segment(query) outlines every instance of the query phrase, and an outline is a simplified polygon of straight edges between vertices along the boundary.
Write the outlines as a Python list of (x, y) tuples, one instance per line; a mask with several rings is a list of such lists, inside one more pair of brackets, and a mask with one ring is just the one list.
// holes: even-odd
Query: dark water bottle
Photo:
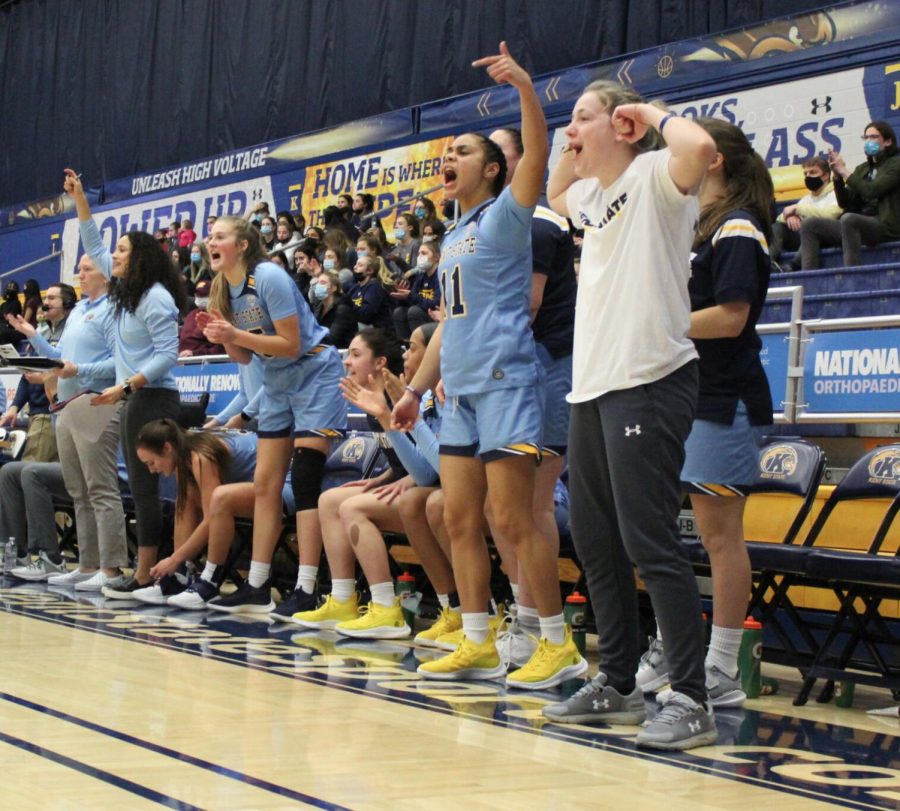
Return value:
[(564, 613), (566, 622), (571, 626), (572, 638), (579, 652), (584, 656), (586, 647), (586, 630), (585, 615), (587, 599), (577, 591), (570, 594), (566, 599)]

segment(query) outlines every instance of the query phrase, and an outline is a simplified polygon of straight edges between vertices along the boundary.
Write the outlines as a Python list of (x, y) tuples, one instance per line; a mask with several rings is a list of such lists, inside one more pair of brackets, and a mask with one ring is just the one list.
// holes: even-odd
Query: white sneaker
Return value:
[(530, 661), (538, 647), (539, 639), (522, 628), (517, 619), (513, 617), (506, 626), (504, 630), (498, 632), (496, 642), (498, 652), (505, 667), (521, 668)]
[(198, 579), (180, 593), (167, 598), (167, 605), (189, 610), (202, 610), (207, 608), (208, 601), (219, 595), (219, 588), (214, 584), (204, 580)]
[(103, 588), (112, 586), (114, 587), (124, 584), (128, 578), (121, 574), (111, 577), (105, 574), (102, 570), (98, 570), (88, 579), (76, 583), (74, 587), (76, 591), (97, 592), (101, 592)]
[(84, 572), (77, 568), (64, 574), (55, 574), (48, 577), (47, 581), (48, 585), (59, 586), (73, 586), (78, 583), (88, 580), (96, 574), (96, 572)]
[(636, 684), (645, 693), (651, 693), (655, 691), (669, 683), (668, 664), (665, 655), (663, 644), (656, 636), (650, 638), (648, 650), (641, 656), (636, 676)]
[(163, 593), (162, 587), (159, 583), (155, 583), (149, 586), (135, 590), (132, 594), (132, 597), (140, 602), (148, 604), (162, 605), (166, 604), (168, 599)]
[(40, 551), (37, 559), (32, 560), (25, 566), (11, 568), (10, 575), (19, 579), (34, 582), (38, 582), (47, 581), (51, 575), (64, 573), (66, 569), (64, 562), (57, 564), (50, 560), (45, 551)]

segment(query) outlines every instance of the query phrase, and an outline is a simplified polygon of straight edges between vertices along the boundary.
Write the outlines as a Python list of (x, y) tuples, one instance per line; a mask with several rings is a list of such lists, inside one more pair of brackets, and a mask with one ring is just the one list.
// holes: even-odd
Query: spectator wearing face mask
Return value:
[(276, 222), (274, 218), (267, 215), (261, 219), (259, 228), (262, 246), (264, 251), (269, 252), (275, 249), (276, 241)]
[(440, 320), (440, 307), (441, 291), (439, 277), (437, 271), (440, 260), (440, 250), (436, 242), (424, 243), (419, 247), (416, 264), (416, 272), (407, 288), (405, 283), (389, 295), (396, 303), (393, 313), (395, 330), (400, 340), (408, 340), (417, 327)]
[(447, 230), (446, 226), (438, 219), (426, 221), (422, 224), (422, 235), (421, 242), (426, 243), (433, 242), (439, 245)]
[(900, 239), (900, 153), (893, 128), (885, 121), (873, 121), (866, 126), (863, 137), (866, 159), (851, 172), (840, 154), (830, 150), (828, 158), (834, 177), (834, 185), (837, 201), (845, 212), (838, 221), (817, 217), (806, 220), (801, 224), (801, 256), (803, 269), (820, 267), (819, 252), (821, 244), (842, 245), (844, 266), (862, 265), (861, 247), (863, 242), (870, 247), (885, 241)]
[(406, 275), (410, 270), (415, 271), (419, 247), (419, 223), (413, 214), (400, 214), (395, 218), (394, 233), (395, 243), (385, 258), (388, 262), (398, 267)]
[(196, 285), (203, 280), (211, 282), (211, 272), (207, 248), (203, 242), (196, 241), (190, 247), (189, 262), (184, 269), (184, 275), (186, 282), (188, 296), (194, 296)]
[(353, 273), (348, 266), (345, 254), (336, 248), (330, 247), (326, 247), (323, 255), (322, 266), (323, 270), (327, 272), (335, 271), (338, 275), (341, 290), (352, 284), (354, 280)]
[(312, 287), (313, 297), (313, 310), (318, 322), (329, 330), (331, 344), (341, 349), (348, 347), (357, 331), (357, 319), (353, 307), (342, 293), (341, 283), (338, 273), (333, 270), (323, 270)]
[(218, 344), (214, 344), (207, 340), (197, 322), (198, 315), (208, 310), (211, 282), (208, 278), (196, 282), (194, 293), (194, 302), (195, 308), (188, 313), (179, 331), (179, 358), (225, 354), (224, 346)]
[[(773, 225), (773, 235), (770, 253), (773, 263), (777, 263), (784, 249), (797, 251), (801, 243), (801, 227), (803, 219), (817, 217), (837, 220), (843, 212), (837, 200), (831, 180), (831, 171), (827, 161), (822, 156), (816, 156), (802, 163), (805, 185), (809, 192), (795, 203), (786, 207), (781, 213)], [(800, 269), (800, 255), (797, 254), (792, 262), (792, 269)]]

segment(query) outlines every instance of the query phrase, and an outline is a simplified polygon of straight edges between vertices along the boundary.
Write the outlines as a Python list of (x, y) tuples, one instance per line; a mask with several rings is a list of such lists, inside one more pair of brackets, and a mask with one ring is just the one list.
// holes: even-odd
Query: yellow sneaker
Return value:
[(370, 601), (365, 612), (355, 619), (339, 622), (334, 626), (334, 630), (339, 634), (350, 637), (376, 639), (384, 639), (408, 637), (411, 633), (411, 629), (405, 621), (399, 601), (395, 599), (393, 606), (382, 606)]
[(563, 644), (555, 645), (545, 638), (540, 639), (537, 649), (527, 664), (507, 676), (506, 683), (507, 687), (529, 690), (544, 689), (558, 685), (564, 681), (584, 674), (588, 669), (588, 664), (572, 641), (570, 627), (566, 626)]
[(479, 644), (463, 636), (461, 642), (456, 650), (448, 655), (433, 661), (421, 664), (416, 670), (424, 678), (445, 680), (470, 679), (477, 680), (497, 679), (503, 675), (505, 670), (496, 648), (494, 633), (491, 629), (483, 643)]
[(437, 647), (436, 642), (439, 637), (452, 633), (461, 629), (462, 625), (461, 613), (448, 607), (443, 608), (436, 622), (429, 628), (417, 634), (414, 640), (417, 645), (421, 645), (427, 647)]
[(314, 610), (294, 613), (291, 618), (294, 623), (306, 628), (319, 629), (332, 629), (340, 622), (352, 620), (358, 617), (359, 613), (357, 596), (354, 594), (349, 600), (341, 602), (329, 595), (321, 606)]
[[(434, 640), (429, 647), (434, 647), (442, 650), (455, 651), (461, 643), (464, 636), (461, 625), (461, 613), (460, 616), (460, 624), (457, 629), (441, 635)], [(506, 620), (506, 616), (502, 613), (499, 613), (489, 618), (488, 626), (490, 631), (496, 634)]]

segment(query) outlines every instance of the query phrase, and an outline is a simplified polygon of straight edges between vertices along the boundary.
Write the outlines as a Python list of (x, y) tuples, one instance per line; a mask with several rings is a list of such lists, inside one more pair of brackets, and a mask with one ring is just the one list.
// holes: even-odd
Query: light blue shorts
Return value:
[(758, 469), (758, 452), (765, 427), (750, 425), (744, 404), (740, 402), (732, 426), (699, 419), (695, 420), (685, 444), (686, 459), (681, 472), (681, 481), (687, 492), (705, 495), (730, 496), (745, 496), (755, 479)]
[(342, 435), (347, 425), (347, 404), (340, 392), (339, 383), (345, 372), (337, 350), (329, 345), (314, 354), (305, 355), (294, 365), (271, 370), (266, 367), (258, 420), (258, 435), (263, 438), (300, 437), (318, 436), (333, 437)]
[(541, 377), (542, 389), (542, 449), (545, 453), (561, 456), (566, 454), (568, 440), (569, 406), (566, 398), (572, 389), (572, 355), (555, 359), (543, 345), (536, 343), (536, 354), (543, 373)]
[(440, 454), (472, 457), (479, 456), (485, 462), (512, 455), (530, 455), (540, 459), (541, 435), (541, 410), (538, 391), (532, 386), (496, 390), (450, 398), (443, 409), (440, 437)]

